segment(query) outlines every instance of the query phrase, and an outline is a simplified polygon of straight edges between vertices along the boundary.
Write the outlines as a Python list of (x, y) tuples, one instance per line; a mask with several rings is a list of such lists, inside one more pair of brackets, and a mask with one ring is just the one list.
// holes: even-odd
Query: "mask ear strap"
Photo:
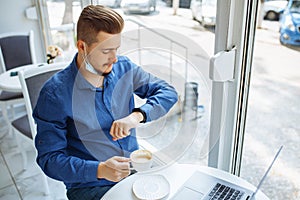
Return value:
[(86, 70), (87, 70), (92, 73), (98, 75), (99, 75), (99, 74), (90, 63), (88, 60), (87, 55), (88, 57), (86, 50), (86, 46), (84, 42), (84, 53), (85, 55), (83, 57), (84, 61), (83, 61), (85, 65)]
[(86, 48), (86, 44), (84, 42), (84, 57), (83, 55), (85, 62), (87, 59), (87, 53)]
[(82, 55), (85, 65), (88, 65), (89, 63), (87, 56), (88, 56), (87, 53), (86, 49), (86, 45), (84, 42), (84, 55)]

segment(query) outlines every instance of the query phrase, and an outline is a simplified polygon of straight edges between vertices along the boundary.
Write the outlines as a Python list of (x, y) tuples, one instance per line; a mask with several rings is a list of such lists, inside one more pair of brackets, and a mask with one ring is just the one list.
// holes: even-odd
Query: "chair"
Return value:
[[(13, 32), (0, 34), (0, 69), (1, 73), (15, 68), (23, 65), (34, 64), (36, 63), (36, 58), (34, 49), (33, 30), (28, 32)], [(11, 128), (10, 123), (7, 107), (10, 106), (12, 111), (12, 116), (14, 119), (14, 112), (13, 105), (23, 102), (23, 97), (21, 92), (17, 92), (1, 91), (0, 89), (0, 105), (4, 119), (9, 127), (9, 132), (11, 132)]]
[[(53, 63), (55, 64), (46, 65), (38, 67), (30, 68), (25, 69), (18, 72), (19, 79), (22, 87), (22, 92), (24, 97), (26, 110), (26, 115), (12, 121), (12, 126), (19, 132), (23, 135), (32, 140), (34, 140), (36, 133), (36, 125), (32, 116), (32, 111), (35, 106), (41, 89), (45, 82), (55, 73), (59, 71), (68, 65), (65, 63)], [(17, 141), (20, 148), (23, 159), (23, 166), (26, 170), (27, 162), (27, 158), (26, 151), (22, 147), (22, 143), (19, 137), (17, 137), (18, 141)], [(44, 175), (44, 181), (46, 188), (45, 194), (49, 194), (48, 184), (46, 176)]]

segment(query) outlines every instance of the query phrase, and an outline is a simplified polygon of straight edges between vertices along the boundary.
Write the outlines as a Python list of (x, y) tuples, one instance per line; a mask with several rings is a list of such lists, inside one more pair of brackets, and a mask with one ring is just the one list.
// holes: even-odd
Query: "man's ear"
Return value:
[(77, 43), (77, 47), (80, 54), (84, 55), (84, 47), (85, 49), (84, 41), (80, 40), (78, 40)]

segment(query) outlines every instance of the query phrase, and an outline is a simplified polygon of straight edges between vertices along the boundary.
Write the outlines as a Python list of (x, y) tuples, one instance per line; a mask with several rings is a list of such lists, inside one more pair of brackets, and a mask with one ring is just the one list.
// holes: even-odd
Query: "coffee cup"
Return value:
[(142, 150), (137, 150), (131, 153), (130, 156), (131, 162), (133, 169), (139, 172), (145, 171), (150, 169), (152, 166), (153, 161), (153, 157), (151, 152), (147, 150), (141, 149)]

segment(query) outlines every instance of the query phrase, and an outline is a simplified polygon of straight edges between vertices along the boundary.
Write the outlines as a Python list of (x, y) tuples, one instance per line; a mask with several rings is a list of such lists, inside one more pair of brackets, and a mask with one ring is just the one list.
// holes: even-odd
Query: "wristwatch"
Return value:
[(147, 117), (146, 113), (141, 109), (139, 108), (135, 108), (131, 111), (134, 112), (140, 112), (143, 116), (143, 120), (139, 122), (141, 123), (145, 123), (147, 118)]

